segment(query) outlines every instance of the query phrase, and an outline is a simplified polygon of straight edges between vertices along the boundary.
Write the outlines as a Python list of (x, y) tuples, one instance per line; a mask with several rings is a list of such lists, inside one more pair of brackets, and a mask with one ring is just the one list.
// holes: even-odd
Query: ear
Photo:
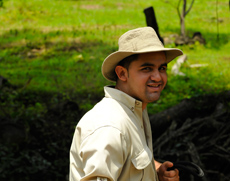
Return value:
[(118, 65), (117, 67), (116, 65), (115, 71), (117, 75), (118, 79), (120, 79), (122, 81), (126, 81), (128, 76), (128, 72), (127, 69), (122, 66)]

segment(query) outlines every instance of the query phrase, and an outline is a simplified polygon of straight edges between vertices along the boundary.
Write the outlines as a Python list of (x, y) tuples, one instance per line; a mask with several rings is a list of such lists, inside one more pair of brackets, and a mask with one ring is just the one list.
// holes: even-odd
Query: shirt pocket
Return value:
[(138, 154), (137, 155), (137, 156), (132, 159), (132, 162), (135, 168), (139, 170), (145, 169), (151, 162), (153, 157), (153, 156), (149, 148), (147, 147), (145, 148)]

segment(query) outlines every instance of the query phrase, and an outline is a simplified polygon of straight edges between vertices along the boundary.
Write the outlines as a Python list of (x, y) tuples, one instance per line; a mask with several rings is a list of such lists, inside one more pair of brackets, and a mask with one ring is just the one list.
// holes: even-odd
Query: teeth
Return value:
[(158, 85), (150, 85), (150, 87), (158, 87)]

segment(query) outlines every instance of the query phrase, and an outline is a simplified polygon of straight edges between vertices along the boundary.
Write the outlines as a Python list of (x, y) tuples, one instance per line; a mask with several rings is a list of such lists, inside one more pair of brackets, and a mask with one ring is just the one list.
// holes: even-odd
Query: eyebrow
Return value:
[[(150, 63), (145, 63), (141, 65), (141, 67), (150, 66), (156, 66), (154, 64)], [(159, 66), (163, 67), (161, 66), (166, 66), (167, 68), (167, 63), (164, 63)]]

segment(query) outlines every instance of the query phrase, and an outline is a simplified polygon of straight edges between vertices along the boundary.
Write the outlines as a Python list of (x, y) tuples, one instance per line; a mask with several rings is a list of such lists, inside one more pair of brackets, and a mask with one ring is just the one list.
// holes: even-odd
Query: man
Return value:
[(150, 27), (144, 27), (131, 30), (122, 35), (119, 40), (119, 50), (109, 55), (104, 61), (102, 67), (102, 73), (105, 78), (116, 83), (115, 87), (111, 86), (104, 87), (105, 93), (105, 97), (88, 112), (83, 117), (79, 122), (76, 128), (73, 139), (70, 152), (70, 181), (84, 181), (88, 180), (103, 181), (159, 181), (179, 181), (179, 173), (177, 169), (169, 171), (166, 170), (174, 165), (170, 162), (160, 163), (154, 160), (152, 145), (151, 129), (146, 107), (148, 103), (158, 100), (161, 92), (165, 87), (167, 80), (167, 73), (166, 75), (167, 64), (176, 57), (183, 54), (179, 49), (165, 48), (158, 38), (154, 30)]

